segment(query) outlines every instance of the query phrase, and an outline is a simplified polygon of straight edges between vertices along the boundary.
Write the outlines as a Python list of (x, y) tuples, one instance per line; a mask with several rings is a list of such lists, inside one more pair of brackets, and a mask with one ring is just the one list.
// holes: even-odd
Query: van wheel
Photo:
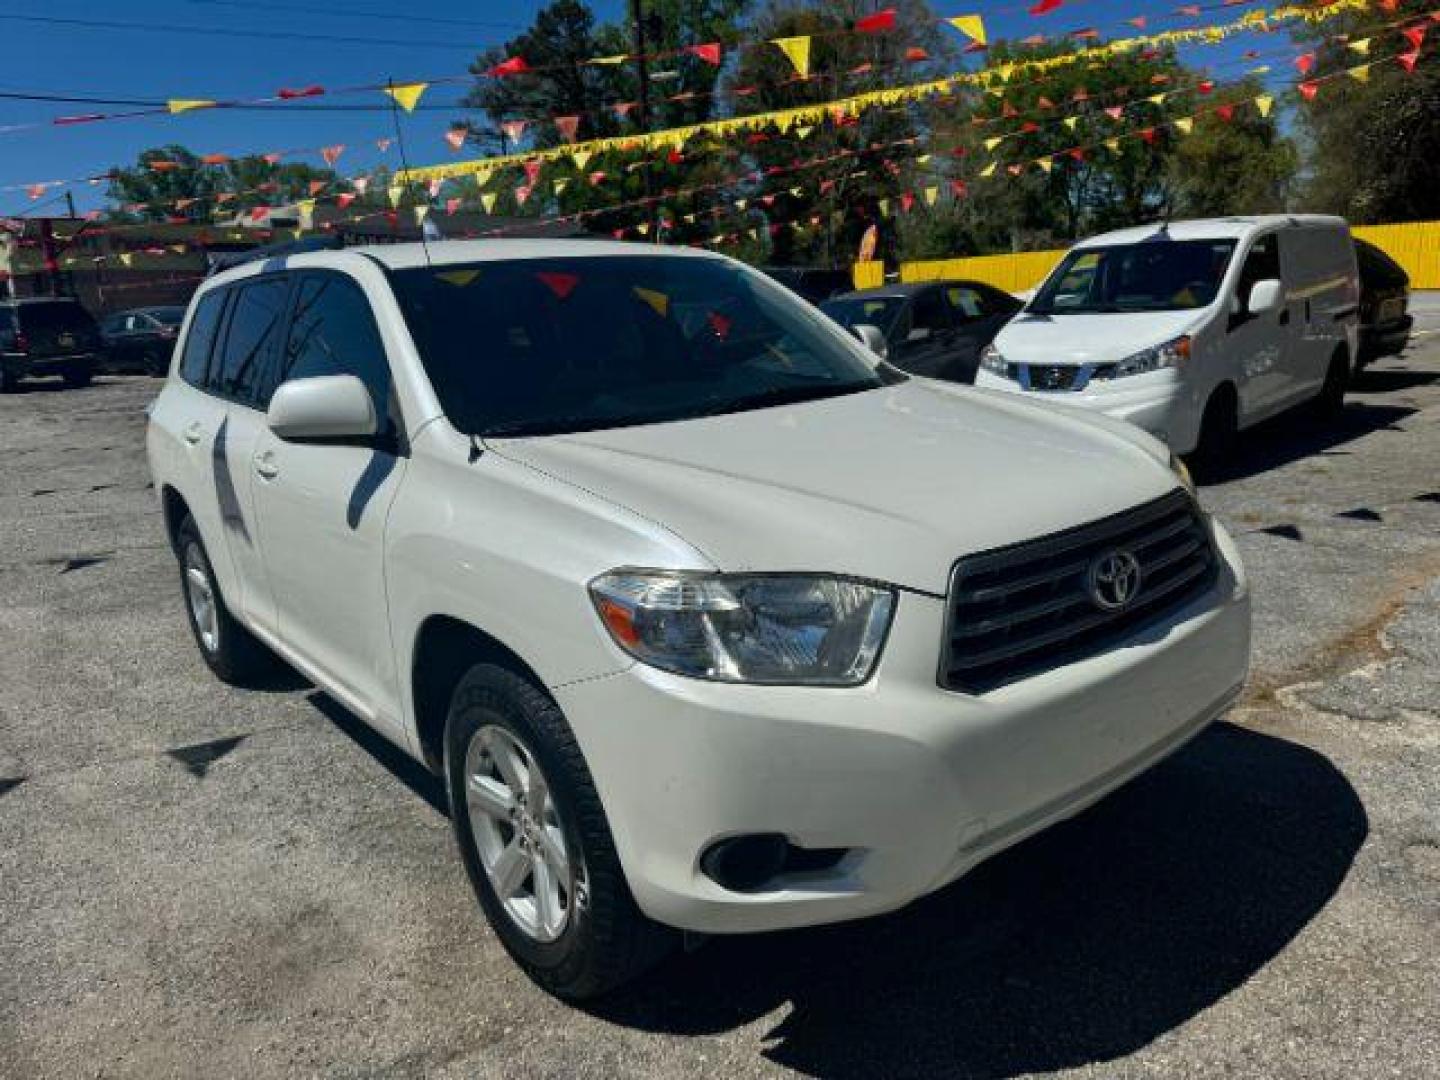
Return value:
[(252, 685), (274, 670), (278, 660), (231, 615), (225, 603), (205, 548), (193, 519), (187, 514), (176, 531), (175, 549), (180, 566), (181, 584), (189, 625), (203, 659), (214, 674), (224, 682), (240, 686)]
[(1335, 419), (1343, 412), (1344, 398), (1350, 379), (1350, 371), (1345, 350), (1337, 349), (1331, 358), (1321, 390), (1313, 402), (1314, 410), (1317, 416), (1327, 419)]
[(581, 999), (598, 995), (638, 975), (667, 953), (676, 935), (645, 917), (637, 907), (624, 876), (601, 802), (574, 736), (555, 702), (533, 683), (498, 665), (479, 663), (461, 677), (450, 703), (445, 736), (445, 768), (454, 831), (466, 872), (491, 925), (506, 950), (537, 984), (561, 998)]
[(1238, 434), (1238, 401), (1233, 387), (1226, 384), (1216, 389), (1210, 397), (1203, 412), (1197, 444), (1193, 457), (1194, 463), (1203, 470), (1212, 471), (1219, 467), (1232, 453)]

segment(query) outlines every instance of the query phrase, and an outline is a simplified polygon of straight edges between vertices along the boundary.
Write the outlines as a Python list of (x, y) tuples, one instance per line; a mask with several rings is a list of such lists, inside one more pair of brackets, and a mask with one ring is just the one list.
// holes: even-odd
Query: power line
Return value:
[(97, 30), (180, 34), (266, 40), (291, 40), (331, 44), (444, 49), (474, 53), (476, 46), (457, 40), (445, 41), (317, 34), (276, 29), (263, 31), (257, 30), (167, 25), (161, 24), (0, 13), (0, 20), (33, 24)]
[[(35, 92), (0, 91), (0, 100), (159, 108), (167, 108), (167, 101), (163, 99), (143, 99), (116, 97), (86, 96)], [(224, 103), (215, 107), (231, 111), (335, 112), (389, 112), (389, 106), (382, 104), (299, 104), (288, 102), (267, 103)], [(473, 108), (458, 101), (453, 103), (419, 103), (413, 111), (453, 111)]]
[(524, 29), (525, 25), (516, 21), (454, 19), (387, 12), (359, 10), (352, 7), (332, 8), (280, 3), (268, 3), (261, 0), (189, 0), (189, 3), (281, 12), (286, 14), (303, 13), (345, 18), (365, 18), (401, 21), (406, 23), (494, 29)]

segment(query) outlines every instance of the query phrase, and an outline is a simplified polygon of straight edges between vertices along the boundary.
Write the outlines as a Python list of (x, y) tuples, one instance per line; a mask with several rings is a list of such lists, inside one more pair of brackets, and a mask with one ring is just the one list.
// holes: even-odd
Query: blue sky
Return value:
[[(330, 87), (462, 73), (478, 49), (507, 40), (528, 25), (541, 0), (197, 0), (69, 0), (63, 5), (0, 5), (0, 91), (165, 99), (257, 97), (285, 87), (318, 83)], [(374, 140), (393, 134), (387, 113), (306, 112), (294, 105), (263, 112), (198, 111), (186, 115), (66, 126), (47, 124), (56, 115), (112, 110), (103, 106), (0, 100), (0, 126), (46, 120), (39, 130), (0, 133), (0, 187), (87, 175), (131, 162), (142, 149), (176, 141), (198, 152), (235, 154), (339, 144), (348, 148), (336, 167), (347, 174), (395, 157), (393, 149), (382, 159)], [(1120, 19), (1143, 13), (1152, 15), (1152, 30), (1179, 24), (1162, 16), (1180, 0), (1066, 0), (1065, 7), (1043, 18), (1029, 18), (1012, 3), (937, 0), (931, 7), (940, 15), (983, 12), (993, 35), (1056, 34), (1093, 22), (1109, 36), (1121, 31)], [(403, 120), (411, 164), (433, 163), (451, 156), (441, 137), (455, 112), (414, 113)], [(173, 28), (196, 27), (218, 32), (214, 36), (149, 29), (100, 29), (6, 19), (12, 13), (41, 18), (91, 20)], [(1243, 47), (1274, 47), (1282, 42), (1245, 36), (1232, 45), (1204, 50), (1206, 62), (1233, 58)], [(28, 212), (31, 205), (24, 191), (0, 190), (0, 215)], [(364, 44), (294, 40), (281, 34), (335, 35), (376, 39)], [(80, 211), (101, 205), (103, 188), (74, 188)], [(600, 20), (618, 17), (625, 0), (597, 0), (591, 5)], [(433, 89), (427, 102), (453, 101), (461, 95), (459, 86)], [(474, 29), (422, 20), (475, 20)], [(1207, 13), (1207, 21), (1223, 21), (1240, 11)], [(334, 104), (368, 102), (364, 96), (330, 98)], [(237, 31), (261, 36), (225, 36)]]

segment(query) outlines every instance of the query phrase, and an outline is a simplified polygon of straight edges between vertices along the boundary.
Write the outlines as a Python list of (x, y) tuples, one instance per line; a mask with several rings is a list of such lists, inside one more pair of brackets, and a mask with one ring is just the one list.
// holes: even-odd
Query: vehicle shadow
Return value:
[(413, 758), (376, 732), (337, 701), (322, 691), (317, 690), (306, 696), (306, 701), (338, 729), (365, 750), (402, 783), (440, 815), (448, 819), (450, 810), (443, 782)]
[(1352, 386), (1352, 391), (1358, 393), (1382, 393), (1403, 391), (1427, 385), (1440, 379), (1440, 371), (1401, 369), (1385, 369), (1367, 368), (1355, 376)]
[(1000, 1078), (1116, 1060), (1140, 1049), (1239, 988), (1290, 942), (1336, 894), (1369, 827), (1355, 790), (1325, 757), (1303, 746), (1222, 723), (1174, 757), (1083, 814), (996, 858), (946, 890), (888, 917), (823, 929), (713, 940), (694, 955), (677, 957), (653, 975), (590, 1006), (601, 1019), (647, 1031), (691, 1036), (727, 1032), (787, 1006), (789, 1010), (766, 1035), (765, 1058), (806, 1074), (825, 1077), (924, 1076)]
[(1319, 453), (1340, 452), (1337, 448), (1378, 430), (1391, 427), (1418, 411), (1416, 407), (1349, 400), (1338, 417), (1321, 419), (1303, 406), (1266, 421), (1242, 433), (1225, 461), (1217, 465), (1196, 468), (1196, 480), (1203, 485), (1225, 483), (1246, 478)]

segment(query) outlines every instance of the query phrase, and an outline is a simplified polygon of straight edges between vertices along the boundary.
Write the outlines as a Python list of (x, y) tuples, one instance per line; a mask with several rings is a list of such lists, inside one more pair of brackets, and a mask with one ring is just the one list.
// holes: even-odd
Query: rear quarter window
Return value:
[(187, 382), (200, 389), (206, 389), (210, 358), (226, 300), (226, 290), (218, 289), (208, 293), (199, 299), (183, 348), (180, 370), (181, 377)]

